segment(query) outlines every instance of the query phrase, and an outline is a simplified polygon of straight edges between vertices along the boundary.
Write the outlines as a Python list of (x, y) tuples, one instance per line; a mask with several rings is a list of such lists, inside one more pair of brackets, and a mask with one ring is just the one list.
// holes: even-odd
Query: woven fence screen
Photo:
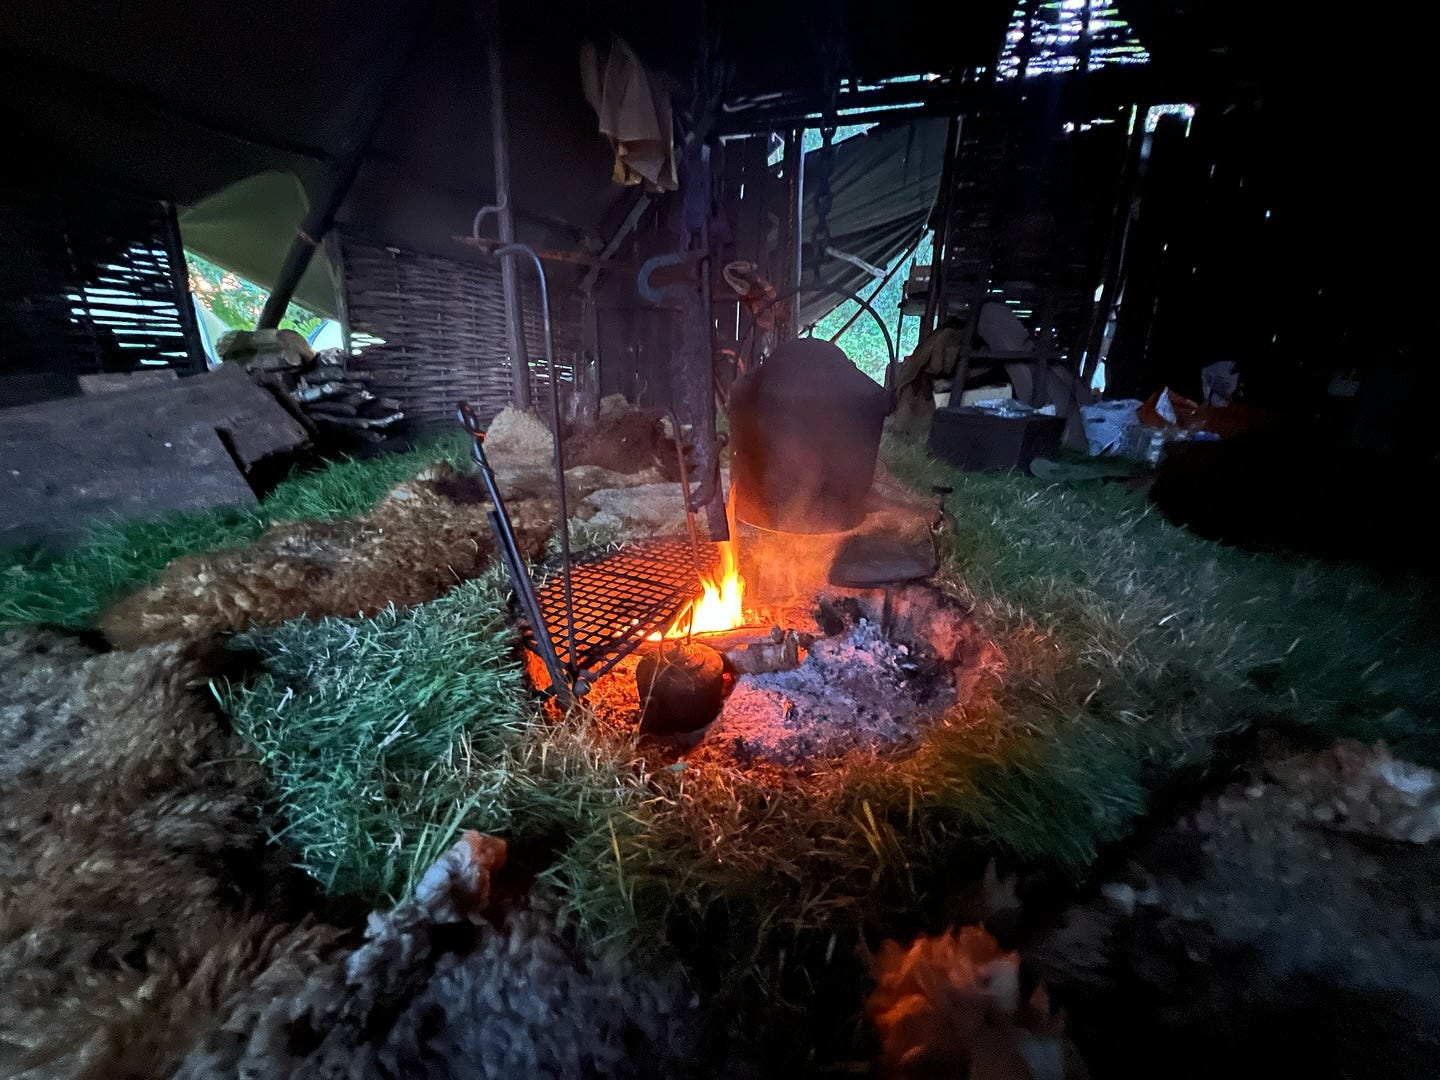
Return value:
[[(343, 238), (346, 313), (356, 354), (354, 367), (370, 376), (376, 392), (399, 400), (410, 420), (425, 423), (453, 423), (457, 402), (470, 401), (485, 422), (511, 401), (511, 373), (499, 262), (476, 264)], [(538, 402), (546, 400), (549, 382), (543, 369), (544, 347), (538, 288), (528, 267), (521, 266), (526, 336), (530, 354), (532, 390)], [(562, 385), (571, 380), (577, 329), (574, 306), (566, 296), (551, 294), (557, 373)]]

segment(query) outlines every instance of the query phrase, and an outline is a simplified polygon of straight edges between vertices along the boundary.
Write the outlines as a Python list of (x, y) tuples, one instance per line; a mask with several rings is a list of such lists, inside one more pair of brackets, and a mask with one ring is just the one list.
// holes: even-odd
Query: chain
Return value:
[(813, 237), (813, 270), (817, 292), (824, 289), (823, 265), (828, 257), (830, 245), (830, 235), (828, 217), (833, 205), (833, 196), (831, 190), (831, 180), (834, 168), (834, 152), (833, 139), (836, 129), (832, 126), (827, 126), (822, 129), (822, 145), (817, 164), (819, 168), (816, 188), (815, 211), (816, 222)]

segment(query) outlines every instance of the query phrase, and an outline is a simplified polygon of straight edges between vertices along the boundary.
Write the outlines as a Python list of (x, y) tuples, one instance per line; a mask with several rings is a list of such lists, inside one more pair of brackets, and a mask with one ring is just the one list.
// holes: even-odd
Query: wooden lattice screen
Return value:
[[(354, 367), (370, 376), (377, 393), (399, 400), (411, 421), (451, 424), (457, 402), (468, 399), (486, 421), (511, 401), (511, 380), (499, 263), (464, 262), (390, 247), (379, 247), (346, 236), (342, 241), (346, 312), (356, 356)], [(536, 398), (542, 402), (549, 390), (543, 366), (544, 349), (538, 292), (528, 267), (522, 269), (525, 326)], [(562, 383), (571, 380), (578, 326), (571, 303), (552, 286), (551, 298), (557, 370)]]
[(192, 369), (205, 363), (188, 286), (173, 204), (107, 189), (48, 183), (0, 184), (0, 405), (76, 393), (77, 375), (100, 372), (126, 372), (151, 367)]

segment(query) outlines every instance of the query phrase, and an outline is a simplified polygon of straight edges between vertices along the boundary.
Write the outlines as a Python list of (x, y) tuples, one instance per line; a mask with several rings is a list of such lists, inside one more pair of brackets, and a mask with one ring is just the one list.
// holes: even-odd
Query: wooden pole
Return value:
[[(487, 65), (489, 77), (492, 140), (496, 198), (495, 204), (498, 236), (501, 245), (515, 242), (514, 218), (510, 188), (510, 164), (508, 138), (508, 115), (505, 92), (503, 59), (499, 29), (498, 0), (482, 0), (480, 7), (480, 23), (487, 40)], [(513, 404), (522, 409), (531, 407), (531, 393), (528, 348), (524, 332), (523, 310), (515, 254), (502, 257), (501, 270), (511, 370)]]
[(332, 158), (319, 198), (314, 201), (299, 227), (257, 323), (257, 329), (272, 329), (278, 326), (317, 248), (333, 226), (337, 214), (351, 188), (386, 109), (386, 105), (410, 55), (416, 36), (416, 27), (428, 4), (410, 14), (394, 38), (392, 48), (361, 90), (349, 132), (338, 153)]
[(194, 304), (189, 289), (188, 272), (181, 241), (176, 207), (174, 203), (166, 201), (163, 205), (167, 220), (165, 252), (177, 301), (177, 308), (191, 371), (202, 372), (207, 368), (207, 357), (203, 346)]
[(944, 283), (944, 266), (948, 253), (947, 236), (954, 207), (955, 163), (958, 151), (961, 117), (957, 114), (950, 117), (936, 207), (931, 219), (931, 226), (933, 230), (931, 267), (925, 309), (921, 319), (920, 334), (922, 340), (933, 328), (943, 299)]
[(1100, 350), (1115, 298), (1124, 262), (1125, 241), (1136, 212), (1134, 197), (1140, 162), (1140, 153), (1144, 139), (1144, 114), (1139, 106), (1131, 106), (1131, 128), (1117, 180), (1115, 197), (1111, 209), (1111, 220), (1103, 262), (1100, 295), (1094, 304), (1081, 358), (1080, 375), (1083, 384), (1088, 387), (1098, 367)]
[(803, 222), (804, 177), (803, 129), (795, 129), (786, 134), (783, 162), (787, 185), (787, 228), (784, 235), (785, 248), (784, 253), (786, 274), (783, 281), (777, 284), (781, 296), (789, 294), (789, 315), (785, 320), (777, 322), (775, 339), (776, 345), (798, 337), (800, 323), (799, 314), (801, 303), (800, 291), (803, 269), (802, 247), (803, 243), (802, 227)]

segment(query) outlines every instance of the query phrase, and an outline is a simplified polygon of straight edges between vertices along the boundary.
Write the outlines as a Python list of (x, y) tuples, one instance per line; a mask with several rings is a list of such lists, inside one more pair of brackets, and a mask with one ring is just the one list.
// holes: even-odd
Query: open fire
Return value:
[(671, 638), (730, 630), (743, 625), (745, 620), (743, 607), (745, 582), (738, 572), (734, 539), (720, 543), (720, 560), (714, 575), (701, 575), (702, 594), (686, 608), (666, 632), (664, 637)]
[[(718, 543), (719, 557), (714, 574), (700, 574), (701, 593), (685, 607), (663, 636), (668, 639), (732, 630), (745, 624), (744, 602), (745, 580), (739, 575), (735, 523), (735, 490), (732, 486), (727, 506), (731, 539)], [(661, 634), (651, 634), (649, 640), (660, 640)]]

